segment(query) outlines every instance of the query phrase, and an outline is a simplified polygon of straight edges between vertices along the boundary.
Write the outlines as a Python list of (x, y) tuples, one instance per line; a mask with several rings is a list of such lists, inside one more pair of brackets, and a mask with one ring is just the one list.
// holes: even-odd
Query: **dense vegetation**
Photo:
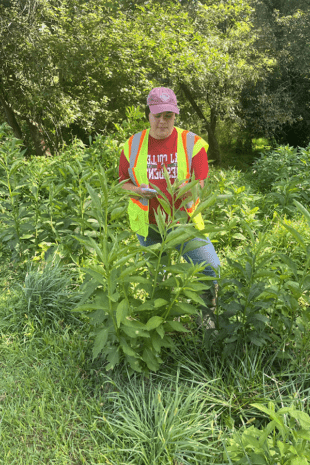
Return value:
[(206, 228), (221, 258), (222, 270), (214, 329), (201, 329), (195, 316), (201, 304), (199, 294), (209, 284), (201, 282), (200, 270), (183, 262), (174, 247), (177, 239), (191, 237), (193, 230), (184, 224), (179, 212), (171, 212), (171, 222), (177, 216), (179, 223), (175, 232), (166, 235), (158, 218), (158, 226), (164, 236), (163, 246), (143, 250), (129, 229), (126, 214), (126, 196), (117, 183), (117, 164), (121, 142), (141, 125), (141, 113), (130, 111), (127, 120), (109, 138), (99, 137), (88, 147), (77, 141), (56, 157), (25, 159), (18, 140), (14, 138), (6, 125), (1, 126), (0, 164), (1, 174), (1, 351), (0, 371), (1, 453), (4, 463), (38, 463), (175, 464), (244, 463), (289, 464), (310, 463), (309, 406), (310, 390), (309, 361), (309, 235), (309, 175), (310, 147), (298, 151), (288, 146), (265, 150), (245, 174), (234, 169), (212, 169), (210, 179), (201, 194)]
[[(170, 0), (134, 0), (2, 0), (0, 8), (0, 464), (25, 465), (42, 464), (174, 465), (201, 464), (303, 465), (310, 464), (310, 186), (309, 0)], [(215, 328), (200, 326), (201, 293), (211, 286), (199, 268), (184, 262), (175, 246), (182, 239), (185, 248), (198, 246), (186, 241), (199, 234), (181, 213), (162, 201), (173, 231), (167, 233), (160, 213), (156, 221), (164, 243), (143, 249), (128, 226), (126, 193), (118, 184), (118, 161), (123, 141), (146, 126), (143, 110), (149, 90), (157, 85), (174, 88), (181, 111), (176, 124), (199, 134), (210, 142), (211, 174), (199, 196), (207, 233), (214, 244), (221, 261), (218, 302), (213, 317)], [(196, 181), (182, 189), (198, 194)], [(177, 192), (177, 184), (168, 186), (172, 194)]]

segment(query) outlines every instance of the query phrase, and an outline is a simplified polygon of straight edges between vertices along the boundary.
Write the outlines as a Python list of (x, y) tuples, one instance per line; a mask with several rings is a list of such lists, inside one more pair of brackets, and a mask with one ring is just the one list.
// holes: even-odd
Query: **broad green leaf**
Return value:
[(118, 292), (116, 292), (110, 296), (109, 297), (110, 300), (114, 302), (117, 302), (118, 301), (120, 297), (120, 293)]
[[(198, 184), (198, 180), (196, 181), (194, 181), (188, 182), (180, 188), (179, 188), (176, 197), (175, 195), (176, 200), (181, 199), (187, 193), (191, 191), (193, 187), (194, 187)], [(186, 201), (190, 201), (190, 197), (189, 200)]]
[(206, 245), (207, 244), (202, 241), (196, 240), (190, 240), (186, 245), (183, 251), (184, 254), (202, 247)]
[(183, 302), (179, 302), (172, 307), (172, 310), (176, 310), (181, 314), (187, 315), (197, 314), (197, 308), (194, 306), (190, 304)]
[(100, 260), (104, 263), (106, 263), (107, 259), (106, 259), (104, 251), (100, 249), (98, 245), (91, 236), (87, 236), (87, 238), (83, 237), (83, 238), (79, 236), (74, 235), (71, 237), (73, 237), (85, 245), (95, 250), (96, 253)]
[(120, 345), (124, 353), (130, 356), (137, 357), (137, 355), (135, 351), (130, 347), (124, 337), (121, 337), (120, 340)]
[(162, 323), (163, 319), (163, 318), (158, 316), (154, 316), (150, 318), (146, 324), (146, 327), (148, 331), (152, 330), (156, 328)]
[(310, 430), (308, 429), (302, 429), (294, 432), (297, 438), (306, 439), (304, 440), (310, 441)]
[(179, 242), (180, 237), (185, 233), (183, 232), (185, 232), (183, 227), (179, 227), (171, 231), (170, 231), (166, 238), (166, 242), (167, 244), (171, 242), (171, 241), (175, 241)]
[(265, 427), (261, 436), (259, 439), (259, 443), (262, 447), (267, 440), (267, 439), (270, 434), (273, 433), (276, 428), (277, 423), (273, 420), (274, 421), (269, 422), (266, 427)]
[(160, 298), (159, 298), (154, 301), (154, 306), (155, 308), (159, 308), (163, 306), (168, 304), (167, 300)]
[(146, 325), (139, 321), (128, 318), (126, 318), (122, 323), (124, 326), (129, 327), (136, 329), (140, 329), (144, 330), (146, 329)]
[(242, 227), (246, 230), (250, 237), (253, 244), (255, 241), (255, 239), (252, 231), (250, 227), (246, 222), (242, 220), (241, 223)]
[(280, 415), (276, 413), (276, 412), (261, 404), (260, 404), (254, 403), (256, 404), (251, 404), (252, 407), (256, 408), (261, 411), (265, 413), (283, 429), (285, 428), (283, 421)]
[(118, 218), (124, 213), (125, 213), (126, 209), (126, 208), (123, 207), (119, 207), (114, 209), (113, 210), (111, 213), (111, 221), (113, 221)]
[(166, 331), (171, 331), (188, 332), (189, 330), (184, 327), (180, 322), (176, 321), (167, 321), (164, 325), (165, 332)]
[(244, 240), (246, 240), (246, 237), (240, 233), (235, 233), (237, 234), (232, 235), (232, 237), (243, 241)]
[(153, 305), (152, 301), (147, 301), (141, 305), (139, 305), (139, 306), (135, 308), (135, 312), (139, 312), (151, 310), (153, 309)]
[(166, 201), (163, 199), (159, 197), (157, 197), (157, 199), (160, 204), (169, 217), (171, 217), (172, 214), (170, 204)]
[(123, 322), (127, 316), (129, 307), (128, 302), (126, 299), (123, 299), (118, 305), (116, 311), (116, 316), (117, 326), (120, 327), (121, 322)]
[(206, 306), (205, 302), (203, 300), (199, 295), (192, 291), (185, 289), (183, 289), (183, 291), (184, 295), (193, 301), (200, 304), (201, 305)]
[(256, 320), (261, 321), (266, 324), (269, 323), (269, 318), (263, 315), (256, 313), (258, 314), (254, 314), (251, 318), (251, 320)]
[(32, 234), (25, 234), (19, 239), (26, 240), (24, 239), (29, 239), (35, 236)]
[(258, 440), (254, 437), (253, 438), (253, 433), (250, 432), (252, 431), (246, 431), (242, 436), (242, 441), (244, 445), (244, 446), (249, 445), (250, 445), (255, 449), (253, 450), (257, 450), (261, 448)]
[(156, 213), (155, 211), (155, 217), (156, 223), (158, 227), (159, 231), (162, 236), (164, 236), (166, 230), (165, 215), (160, 209), (160, 207), (159, 206)]
[(143, 352), (143, 353), (142, 357), (145, 362), (150, 370), (153, 371), (157, 371), (159, 368), (159, 360), (150, 349), (146, 347)]
[(134, 257), (137, 253), (136, 251), (131, 253), (130, 253), (124, 257), (121, 258), (115, 262), (114, 262), (113, 266), (116, 267), (118, 267), (129, 261), (130, 258)]
[(163, 339), (165, 335), (165, 331), (163, 325), (161, 325), (157, 327), (156, 330), (156, 331), (162, 339)]
[(107, 312), (101, 309), (98, 309), (90, 314), (89, 317), (92, 325), (97, 326), (95, 325), (102, 324), (107, 318)]
[(250, 463), (254, 465), (267, 465), (267, 463), (268, 463), (264, 457), (265, 455), (265, 451), (263, 448), (259, 448), (260, 454), (256, 453), (251, 454), (250, 457), (251, 462)]
[[(180, 273), (180, 274), (185, 272), (192, 267), (191, 266), (191, 265), (187, 263), (179, 263), (181, 264), (170, 265), (166, 267), (168, 273), (169, 272), (176, 273)], [(169, 279), (171, 279), (170, 277)]]
[(89, 268), (84, 269), (87, 273), (88, 274), (94, 278), (98, 284), (105, 284), (106, 280), (106, 277), (94, 270)]
[(94, 342), (93, 352), (93, 360), (95, 359), (104, 348), (106, 344), (108, 339), (109, 327), (106, 327), (102, 329), (97, 335)]
[(194, 290), (192, 291), (200, 292), (204, 291), (210, 287), (200, 282), (193, 282), (188, 285), (189, 290)]
[(307, 457), (297, 456), (299, 457), (295, 457), (290, 461), (290, 465), (309, 465), (309, 461), (305, 458)]
[(215, 203), (217, 198), (217, 194), (214, 194), (212, 195), (204, 201), (200, 203), (196, 209), (191, 217), (192, 220), (196, 215), (197, 215), (202, 212), (206, 209), (211, 206)]
[(119, 363), (120, 359), (119, 352), (117, 348), (114, 345), (111, 351), (108, 355), (107, 357), (107, 361), (110, 363), (105, 367), (106, 371), (113, 370), (115, 366)]
[(162, 345), (162, 340), (158, 333), (154, 331), (151, 336), (151, 342), (153, 347), (156, 352), (160, 353)]
[(127, 327), (122, 325), (121, 328), (129, 337), (136, 338), (140, 337), (149, 338), (150, 336), (149, 332), (139, 329), (135, 329), (131, 327)]
[(310, 432), (310, 419), (309, 415), (305, 412), (291, 408), (283, 408), (278, 410), (279, 415), (280, 414), (289, 413), (289, 415), (299, 422), (301, 426), (304, 429), (308, 429)]
[(130, 366), (133, 370), (138, 372), (142, 372), (142, 368), (140, 362), (137, 358), (130, 356), (126, 354), (125, 355), (126, 359)]
[(297, 278), (297, 267), (295, 263), (291, 258), (284, 254), (279, 254), (279, 255), (285, 263), (290, 269), (293, 273), (296, 278)]
[(251, 336), (250, 340), (252, 341), (250, 342), (259, 347), (263, 346), (263, 345), (265, 341), (254, 336)]

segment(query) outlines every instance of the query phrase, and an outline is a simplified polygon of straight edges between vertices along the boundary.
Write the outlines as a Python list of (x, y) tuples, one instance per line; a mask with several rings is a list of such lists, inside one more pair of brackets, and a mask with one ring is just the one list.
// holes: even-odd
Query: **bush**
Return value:
[(254, 162), (253, 167), (254, 180), (259, 189), (263, 192), (268, 192), (272, 190), (276, 182), (283, 180), (287, 182), (297, 177), (300, 183), (309, 179), (310, 173), (310, 145), (305, 149), (286, 146), (281, 146), (273, 150), (262, 153), (260, 158)]
[(226, 454), (229, 459), (229, 463), (241, 464), (266, 465), (306, 465), (310, 463), (310, 417), (306, 412), (300, 411), (294, 408), (294, 406), (281, 408), (276, 413), (274, 404), (271, 401), (268, 408), (260, 404), (253, 404), (254, 407), (268, 415), (272, 419), (265, 428), (259, 429), (253, 426), (244, 429), (243, 433), (235, 432), (232, 439), (229, 439)]

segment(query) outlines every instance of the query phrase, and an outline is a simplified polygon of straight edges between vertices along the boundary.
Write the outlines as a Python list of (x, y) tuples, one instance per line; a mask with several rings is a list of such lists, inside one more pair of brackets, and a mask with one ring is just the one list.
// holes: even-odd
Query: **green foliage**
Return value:
[(122, 123), (126, 107), (144, 105), (149, 91), (153, 86), (169, 84), (178, 92), (183, 120), (189, 128), (202, 118), (194, 113), (187, 97), (180, 92), (179, 84), (186, 83), (202, 107), (208, 131), (214, 136), (216, 118), (233, 118), (241, 90), (247, 81), (254, 82), (269, 66), (269, 62), (255, 46), (252, 2), (237, 1), (217, 4), (204, 4), (197, 2), (193, 8), (188, 4), (172, 1), (164, 5), (155, 0), (141, 5), (131, 4), (135, 11), (126, 11), (120, 3), (112, 8), (111, 3), (101, 0), (52, 2), (27, 0), (25, 4), (19, 0), (11, 0), (8, 6), (1, 6), (0, 40), (2, 45), (3, 64), (0, 79), (2, 104), (12, 112), (23, 138), (26, 130), (32, 135), (38, 152), (42, 139), (56, 153), (71, 138), (70, 134), (83, 134), (84, 143), (89, 135)]
[(304, 411), (297, 410), (294, 406), (280, 408), (276, 412), (274, 403), (270, 402), (268, 407), (261, 404), (253, 404), (253, 407), (261, 411), (269, 416), (272, 420), (263, 428), (257, 428), (253, 426), (243, 429), (242, 433), (235, 432), (232, 438), (228, 442), (226, 449), (226, 458), (232, 463), (240, 464), (263, 465), (271, 465), (275, 464), (284, 465), (306, 465), (310, 463), (310, 416)]
[(309, 174), (310, 154), (310, 146), (304, 149), (285, 146), (280, 146), (276, 149), (263, 152), (253, 165), (253, 173), (255, 178), (255, 182), (260, 190), (265, 193), (275, 189), (278, 183), (282, 181), (289, 182), (295, 180), (300, 184), (302, 184), (301, 188), (305, 189), (304, 183), (308, 178)]
[[(75, 307), (80, 298), (77, 287), (72, 281), (72, 272), (60, 265), (50, 262), (42, 268), (30, 269), (26, 274), (23, 285), (21, 286), (22, 294), (22, 301), (18, 304), (20, 322), (22, 326), (25, 322), (25, 318), (44, 327), (54, 326), (60, 323), (68, 324), (78, 320), (74, 317), (70, 311)], [(18, 312), (15, 310), (15, 318)]]
[[(123, 360), (135, 371), (157, 371), (163, 361), (161, 354), (164, 348), (174, 349), (171, 333), (188, 331), (175, 317), (182, 315), (191, 315), (196, 313), (195, 303), (204, 305), (204, 301), (197, 295), (209, 286), (200, 281), (209, 280), (202, 275), (203, 266), (180, 262), (182, 250), (178, 251), (175, 246), (184, 242), (183, 248), (198, 247), (202, 244), (187, 243), (199, 235), (193, 224), (186, 224), (186, 219), (176, 211), (171, 212), (167, 228), (160, 210), (157, 214), (158, 229), (162, 237), (162, 243), (146, 248), (141, 246), (138, 251), (135, 244), (121, 242), (130, 235), (126, 232), (117, 233), (118, 219), (123, 210), (117, 212), (119, 186), (108, 186), (105, 172), (101, 169), (98, 173), (99, 177), (99, 192), (87, 185), (91, 200), (90, 208), (94, 219), (98, 224), (97, 242), (91, 237), (76, 236), (77, 240), (93, 251), (93, 261), (84, 268), (90, 279), (86, 280), (82, 290), (83, 294), (81, 304), (74, 311), (88, 311), (91, 323), (95, 328), (95, 339), (93, 351), (94, 359), (100, 354), (107, 360), (106, 370), (112, 369)], [(178, 187), (182, 181), (171, 184), (167, 175), (168, 190), (172, 196), (177, 195)], [(185, 191), (193, 189), (199, 181), (193, 181), (187, 185)], [(168, 210), (168, 204), (163, 197), (162, 203)], [(188, 297), (192, 300), (191, 304), (187, 303)], [(165, 274), (161, 271), (165, 265)]]
[[(159, 213), (158, 227), (163, 236), (163, 244), (146, 248), (140, 247), (129, 229), (126, 214), (127, 194), (118, 186), (117, 169), (121, 140), (140, 128), (140, 115), (129, 110), (132, 118), (117, 129), (121, 136), (99, 136), (87, 147), (77, 140), (60, 155), (53, 158), (36, 158), (20, 162), (20, 149), (5, 126), (1, 127), (1, 185), (0, 256), (0, 395), (1, 427), (0, 456), (5, 463), (19, 464), (48, 463), (162, 464), (223, 463), (306, 463), (309, 454), (308, 425), (309, 405), (310, 289), (309, 272), (310, 214), (308, 204), (298, 197), (290, 200), (290, 216), (284, 216), (258, 192), (251, 175), (232, 170), (211, 170), (210, 177), (200, 195), (206, 230), (214, 243), (222, 263), (218, 302), (215, 312), (215, 330), (205, 330), (196, 324), (197, 309), (201, 305), (200, 294), (210, 286), (199, 268), (183, 262), (175, 245), (181, 240), (188, 241), (197, 233), (180, 212), (171, 211), (171, 231), (167, 232)], [(16, 222), (26, 229), (18, 237), (14, 220), (15, 197), (24, 213)], [(75, 313), (67, 312), (74, 305), (80, 307), (82, 324), (74, 325)], [(6, 233), (9, 228), (17, 241), (10, 249)], [(261, 405), (272, 401), (267, 412)], [(12, 203), (8, 183), (15, 195)], [(196, 195), (194, 182), (188, 187)], [(13, 165), (17, 160), (19, 168), (14, 172)], [(25, 278), (26, 262), (29, 272)]]
[(24, 163), (23, 154), (21, 151), (21, 141), (11, 137), (6, 124), (0, 126), (0, 196), (1, 201), (0, 219), (6, 226), (4, 236), (0, 237), (9, 244), (7, 245), (20, 256), (22, 251), (22, 239), (28, 228), (26, 224), (25, 218), (27, 214), (24, 206), (20, 204), (20, 196), (21, 186), (19, 172)]
[(267, 194), (265, 199), (266, 207), (270, 211), (277, 210), (291, 216), (295, 213), (294, 200), (301, 202), (306, 205), (310, 204), (309, 176), (310, 172), (310, 146), (304, 149), (300, 148), (296, 149), (288, 146), (281, 146), (276, 149), (262, 153), (260, 158), (255, 161), (253, 165), (253, 173), (255, 177), (255, 183), (262, 193)]

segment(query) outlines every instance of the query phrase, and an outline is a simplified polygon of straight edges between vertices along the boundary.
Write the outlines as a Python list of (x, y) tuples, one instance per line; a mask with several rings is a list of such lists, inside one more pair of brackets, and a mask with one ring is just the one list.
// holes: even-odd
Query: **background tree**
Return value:
[(220, 151), (217, 136), (218, 121), (236, 120), (239, 99), (245, 86), (253, 85), (274, 64), (266, 55), (266, 47), (261, 51), (255, 46), (259, 38), (254, 27), (253, 9), (250, 1), (230, 0), (223, 2), (163, 3), (159, 1), (139, 2), (121, 2), (117, 10), (114, 2), (75, 0), (12, 0), (9, 7), (2, 5), (0, 29), (1, 49), (0, 88), (2, 108), (18, 137), (31, 138), (38, 154), (42, 154), (42, 144), (56, 151), (64, 141), (69, 141), (74, 134), (87, 138), (88, 134), (111, 129), (124, 118), (126, 106), (144, 105), (149, 91), (154, 85), (170, 85), (177, 92), (181, 109), (179, 124), (207, 134), (210, 146), (209, 154), (215, 161), (220, 162)]
[(303, 146), (308, 144), (310, 140), (310, 74), (309, 70), (310, 58), (310, 36), (309, 23), (310, 17), (309, 6), (306, 1), (265, 1), (256, 2), (256, 15), (255, 24), (258, 40), (255, 47), (271, 51), (275, 64), (274, 68), (259, 80), (255, 86), (249, 85), (243, 89), (241, 102), (240, 115), (251, 136), (264, 136), (275, 139), (280, 143)]

